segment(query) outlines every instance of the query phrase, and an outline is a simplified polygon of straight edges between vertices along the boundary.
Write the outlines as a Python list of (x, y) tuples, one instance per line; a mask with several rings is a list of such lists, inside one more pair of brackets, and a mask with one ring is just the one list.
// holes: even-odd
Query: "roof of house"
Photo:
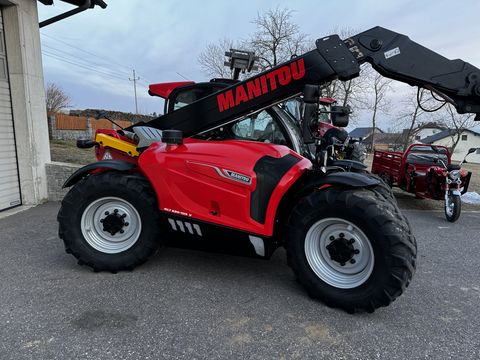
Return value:
[(440, 123), (433, 121), (430, 122), (427, 122), (416, 125), (418, 126), (413, 130), (414, 132), (419, 131), (425, 129), (437, 129), (444, 130), (448, 128), (444, 125)]
[[(356, 128), (349, 133), (349, 136), (355, 138), (363, 138), (369, 135), (372, 131), (373, 127), (359, 127), (357, 128)], [(375, 129), (379, 131), (381, 133), (383, 133), (383, 131), (377, 127)]]
[[(447, 129), (438, 133), (424, 138), (419, 140), (421, 142), (426, 144), (430, 144), (434, 143), (434, 142), (455, 134), (457, 130), (453, 129)], [(465, 131), (470, 132), (476, 135), (480, 135), (480, 133), (474, 130), (468, 129), (466, 129), (462, 130)]]
[[(378, 133), (380, 134), (375, 134), (374, 139), (375, 144), (396, 144), (403, 143), (404, 138), (401, 133)], [(364, 139), (365, 144), (366, 143), (371, 143), (372, 136), (370, 134), (368, 137)]]

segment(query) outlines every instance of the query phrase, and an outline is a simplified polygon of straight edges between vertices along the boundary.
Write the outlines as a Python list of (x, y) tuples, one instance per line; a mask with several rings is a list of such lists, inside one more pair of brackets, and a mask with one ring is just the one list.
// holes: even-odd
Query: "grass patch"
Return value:
[(95, 155), (94, 148), (84, 149), (80, 149), (76, 147), (76, 140), (50, 140), (51, 161), (62, 162), (85, 165), (96, 161)]

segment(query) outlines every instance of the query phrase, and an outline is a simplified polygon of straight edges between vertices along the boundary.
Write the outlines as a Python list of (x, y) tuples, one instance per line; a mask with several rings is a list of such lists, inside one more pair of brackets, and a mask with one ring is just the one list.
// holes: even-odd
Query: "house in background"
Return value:
[(364, 144), (368, 152), (372, 152), (372, 150), (392, 150), (396, 151), (401, 150), (404, 144), (404, 138), (402, 133), (387, 133), (380, 129), (381, 128), (376, 127), (374, 132), (373, 127), (363, 127), (359, 128), (356, 128), (349, 133), (350, 138), (359, 139)]
[(402, 136), (404, 143), (408, 136), (407, 144), (411, 144), (419, 141), (424, 138), (434, 135), (443, 131), (448, 128), (442, 124), (435, 122), (429, 122), (427, 123), (423, 123), (419, 124), (410, 131), (410, 129), (403, 129)]
[[(452, 160), (457, 161), (461, 161), (467, 153), (470, 148), (475, 148), (480, 149), (480, 136), (480, 132), (473, 130), (466, 129), (460, 134), (460, 138), (456, 146), (452, 155)], [(456, 139), (456, 135), (455, 130), (447, 129), (418, 141), (425, 144), (440, 145), (452, 148)], [(469, 155), (467, 161), (473, 163), (480, 163), (480, 151), (479, 149), (476, 153)]]
[(436, 122), (420, 123), (412, 129), (405, 129), (400, 133), (387, 133), (379, 128), (375, 128), (375, 133), (372, 127), (363, 127), (352, 130), (349, 134), (351, 138), (360, 138), (363, 144), (365, 144), (367, 151), (378, 150), (403, 151), (405, 147), (411, 144), (434, 135), (441, 133), (447, 129), (444, 125)]
[(351, 131), (349, 134), (350, 137), (355, 139), (359, 139), (363, 140), (368, 137), (373, 133), (377, 134), (382, 133), (384, 133), (384, 131), (377, 127), (375, 127), (375, 131), (373, 127), (358, 127)]
[(404, 142), (403, 133), (376, 133), (372, 138), (372, 134), (363, 140), (363, 142), (367, 148), (368, 151), (371, 151), (372, 143), (373, 139), (373, 146), (374, 150), (382, 150), (399, 151), (403, 151)]

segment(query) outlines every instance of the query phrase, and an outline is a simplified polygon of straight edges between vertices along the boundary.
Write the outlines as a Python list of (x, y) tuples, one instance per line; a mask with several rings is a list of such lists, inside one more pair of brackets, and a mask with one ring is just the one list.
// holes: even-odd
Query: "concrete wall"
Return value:
[(46, 165), (46, 171), (48, 179), (48, 201), (61, 201), (69, 189), (62, 189), (63, 185), (70, 175), (74, 173), (78, 169), (83, 166), (79, 165), (66, 163), (56, 162), (52, 162)]
[(45, 164), (50, 161), (50, 154), (46, 111), (40, 38), (38, 24), (37, 1), (31, 0), (13, 0), (9, 1), (1, 0), (0, 5), (8, 5), (3, 8), (3, 14), (7, 55), (12, 102), (15, 137), (16, 141), (22, 199), (23, 204), (37, 204), (47, 199), (47, 180)]

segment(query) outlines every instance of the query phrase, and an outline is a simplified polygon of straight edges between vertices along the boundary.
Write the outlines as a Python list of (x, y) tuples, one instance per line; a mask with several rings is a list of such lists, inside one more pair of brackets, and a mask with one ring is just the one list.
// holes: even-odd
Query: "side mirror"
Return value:
[(470, 148), (468, 151), (467, 155), (478, 151), (478, 149), (476, 148)]
[(344, 127), (348, 126), (349, 120), (349, 115), (351, 112), (350, 106), (346, 105), (348, 106), (331, 106), (331, 117), (332, 125), (336, 126), (337, 127)]

